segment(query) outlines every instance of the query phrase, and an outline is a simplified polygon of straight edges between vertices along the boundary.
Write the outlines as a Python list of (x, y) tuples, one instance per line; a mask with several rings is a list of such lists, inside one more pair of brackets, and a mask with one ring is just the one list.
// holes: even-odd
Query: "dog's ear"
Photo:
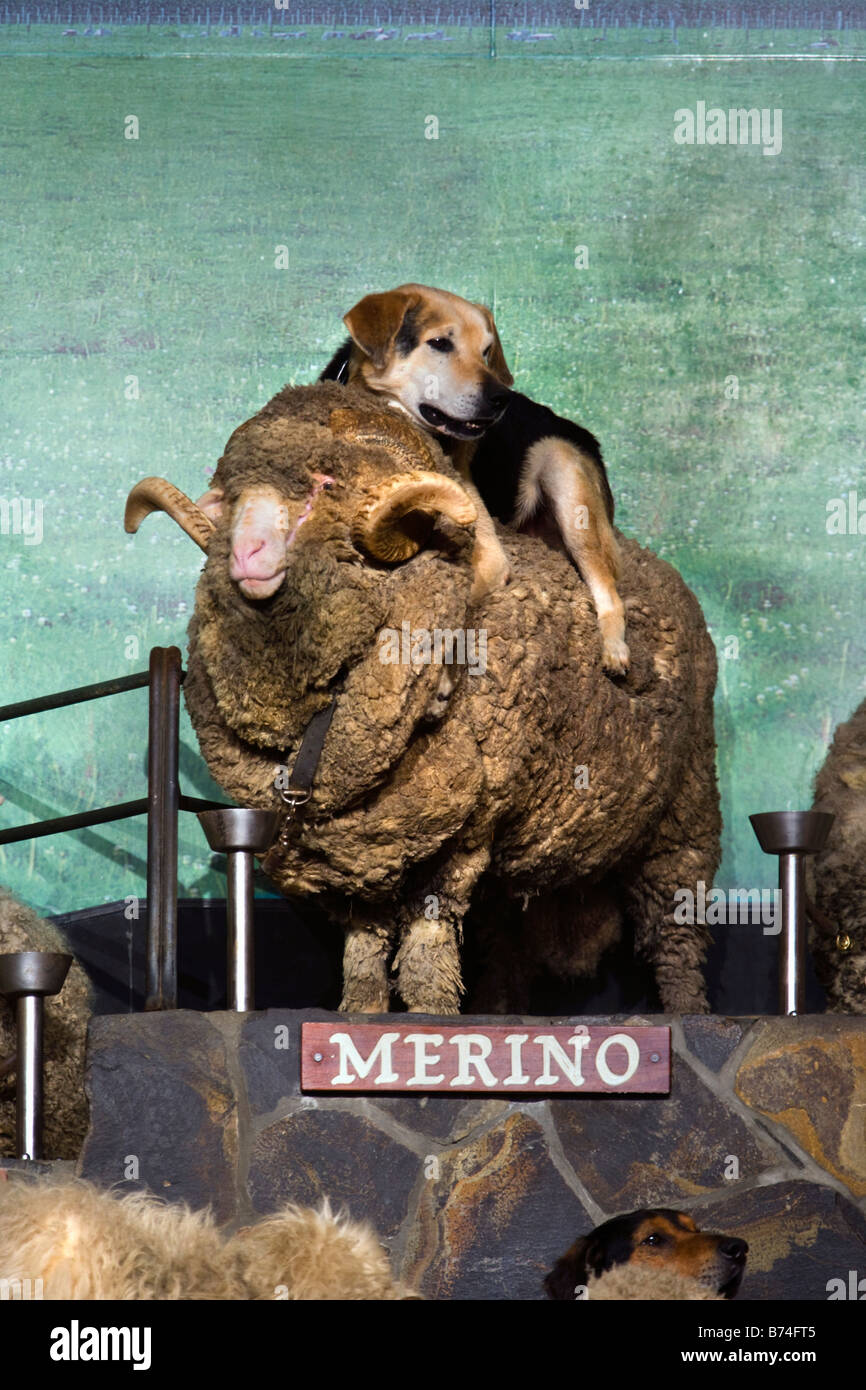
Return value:
[(493, 375), (505, 386), (510, 387), (513, 383), (514, 379), (507, 364), (493, 316), (490, 310), (485, 305), (476, 305), (484, 315), (494, 339), (487, 362), (487, 366)]
[(587, 1274), (585, 1259), (585, 1251), (589, 1237), (580, 1237), (555, 1264), (544, 1280), (544, 1287), (549, 1298), (562, 1301), (574, 1301), (577, 1296), (577, 1290), (586, 1284)]
[(360, 301), (344, 316), (343, 321), (353, 340), (377, 368), (384, 368), (392, 354), (393, 345), (408, 311), (419, 303), (419, 295), (398, 288), (388, 292), (369, 294)]

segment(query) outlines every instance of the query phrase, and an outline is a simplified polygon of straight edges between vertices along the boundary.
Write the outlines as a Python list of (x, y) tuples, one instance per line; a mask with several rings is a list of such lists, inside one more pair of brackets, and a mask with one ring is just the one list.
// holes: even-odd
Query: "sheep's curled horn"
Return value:
[(164, 479), (153, 476), (141, 480), (129, 493), (125, 507), (124, 526), (127, 533), (135, 533), (146, 516), (157, 510), (165, 511), (206, 553), (215, 528), (214, 524), (204, 512), (180, 490)]
[(397, 416), (370, 416), (351, 409), (340, 409), (332, 412), (328, 422), (332, 432), (364, 446), (381, 448), (408, 466), (409, 471), (391, 478), (375, 490), (354, 520), (352, 534), (354, 543), (375, 559), (394, 563), (410, 558), (421, 548), (422, 541), (402, 524), (409, 513), (441, 513), (463, 527), (470, 525), (478, 518), (476, 508), (463, 488), (456, 482), (435, 471), (435, 460), (426, 442), (418, 432)]

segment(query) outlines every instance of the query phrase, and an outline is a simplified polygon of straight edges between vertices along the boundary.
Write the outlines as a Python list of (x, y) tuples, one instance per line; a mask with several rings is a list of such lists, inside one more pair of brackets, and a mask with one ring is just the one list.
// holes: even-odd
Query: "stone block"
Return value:
[(771, 1140), (753, 1132), (739, 1115), (702, 1082), (685, 1062), (674, 1056), (670, 1097), (583, 1096), (553, 1105), (554, 1122), (567, 1160), (599, 1206), (610, 1215), (647, 1206), (674, 1206), (724, 1185), (730, 1155), (737, 1159), (739, 1180), (752, 1179), (789, 1158)]
[(845, 1184), (854, 1196), (866, 1197), (866, 1018), (842, 1020), (829, 1015), (794, 1018), (781, 1018), (762, 1021), (756, 1027), (751, 1045), (739, 1066), (735, 1082), (738, 1097), (794, 1137), (821, 1167)]
[(124, 1181), (134, 1157), (139, 1177), (128, 1181), (129, 1188), (146, 1187), (171, 1200), (185, 1200), (195, 1207), (212, 1206), (218, 1220), (230, 1220), (235, 1214), (235, 1177), (238, 1158), (238, 1110), (228, 1069), (223, 1035), (201, 1013), (181, 1011), (98, 1017), (90, 1025), (86, 1087), (91, 1101), (91, 1126), (80, 1161), (81, 1176), (107, 1186)]
[(682, 1027), (687, 1047), (697, 1060), (714, 1072), (719, 1072), (725, 1063), (742, 1041), (750, 1024), (749, 1020), (740, 1020), (710, 1015), (691, 1015), (682, 1017)]
[(305, 1022), (324, 1021), (333, 1016), (318, 1010), (301, 1011), (276, 1009), (244, 1016), (241, 1025), (239, 1058), (243, 1073), (250, 1113), (254, 1117), (270, 1114), (289, 1098), (300, 1095), (300, 1049), (301, 1025)]
[(516, 1111), (481, 1136), (439, 1156), (438, 1175), (423, 1184), (400, 1276), (432, 1299), (535, 1300), (544, 1298), (542, 1278), (579, 1233), (593, 1226), (579, 1200), (552, 1163), (543, 1127), (533, 1118)]
[(406, 1217), (410, 1195), (422, 1172), (424, 1159), (375, 1126), (362, 1111), (363, 1102), (352, 1100), (336, 1109), (333, 1102), (299, 1111), (260, 1130), (252, 1142), (248, 1175), (248, 1188), (253, 1207), (258, 1213), (267, 1213), (287, 1202), (316, 1206), (327, 1196), (335, 1207), (346, 1206), (354, 1218), (370, 1220), (383, 1241), (391, 1241)]

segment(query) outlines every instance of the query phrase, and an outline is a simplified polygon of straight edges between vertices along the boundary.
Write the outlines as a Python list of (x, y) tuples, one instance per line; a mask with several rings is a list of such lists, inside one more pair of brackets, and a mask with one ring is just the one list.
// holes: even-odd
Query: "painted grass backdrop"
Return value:
[[(43, 541), (0, 533), (0, 703), (145, 668), (149, 646), (183, 642), (201, 556), (166, 518), (152, 519), (134, 540), (122, 532), (123, 497), (135, 479), (155, 471), (197, 497), (230, 432), (286, 382), (312, 381), (341, 337), (340, 315), (364, 293), (412, 278), (491, 303), (520, 388), (596, 431), (608, 458), (621, 528), (675, 563), (701, 599), (722, 656), (717, 710), (725, 825), (724, 886), (770, 885), (775, 871), (753, 842), (748, 812), (809, 805), (811, 780), (834, 728), (866, 691), (866, 540), (826, 533), (827, 500), (865, 487), (862, 440), (864, 173), (863, 35), (845, 31), (833, 59), (641, 60), (626, 46), (605, 56), (500, 61), (438, 53), (287, 59), (285, 49), (185, 58), (178, 40), (135, 35), (138, 56), (113, 56), (105, 41), (62, 41), (55, 30), (39, 39), (1, 32), (0, 370), (0, 498), (43, 500)], [(145, 794), (146, 694), (138, 692), (0, 728), (0, 825), (65, 813)], [(0, 850), (0, 880), (39, 908), (57, 913), (143, 891), (144, 819)], [(697, 104), (783, 109), (783, 152), (773, 159), (756, 148), (675, 145), (674, 111)], [(181, 817), (181, 892), (224, 893), (194, 817)], [(183, 728), (182, 779), (187, 791), (213, 792), (188, 723)], [(138, 116), (139, 139), (124, 139), (126, 116)], [(276, 246), (289, 246), (289, 269), (275, 269)], [(427, 116), (438, 116), (439, 139), (425, 139)], [(588, 266), (575, 268), (575, 246), (587, 247)]]

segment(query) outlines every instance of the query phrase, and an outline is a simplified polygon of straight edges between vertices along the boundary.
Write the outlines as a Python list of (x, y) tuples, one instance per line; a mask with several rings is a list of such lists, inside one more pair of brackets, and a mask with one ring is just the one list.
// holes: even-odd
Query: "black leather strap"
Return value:
[(284, 800), (294, 805), (302, 804), (310, 798), (313, 782), (321, 756), (325, 739), (335, 710), (337, 701), (335, 695), (328, 706), (313, 716), (304, 733), (290, 776), (288, 789), (280, 793)]

